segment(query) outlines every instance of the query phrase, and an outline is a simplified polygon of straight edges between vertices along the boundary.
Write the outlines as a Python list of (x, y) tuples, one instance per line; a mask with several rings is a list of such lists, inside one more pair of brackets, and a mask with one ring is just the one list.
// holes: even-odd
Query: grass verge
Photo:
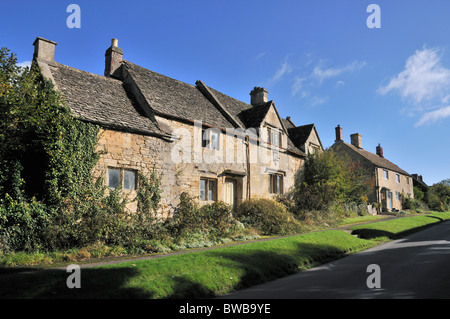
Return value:
[(450, 219), (450, 212), (444, 212), (440, 213), (433, 213), (424, 215), (420, 215), (384, 221), (368, 224), (351, 227), (352, 233), (361, 238), (382, 241), (396, 239), (414, 232), (418, 231), (436, 223)]
[(36, 272), (9, 274), (24, 269), (4, 268), (0, 278), (0, 298), (140, 298), (159, 299), (182, 298), (208, 298), (224, 294), (232, 291), (279, 278), (316, 266), (377, 245), (382, 241), (388, 240), (423, 228), (442, 221), (450, 219), (450, 212), (403, 218), (352, 227), (364, 239), (356, 237), (342, 230), (328, 230), (265, 241), (218, 248), (206, 251), (200, 251), (146, 260), (138, 260), (90, 268), (81, 268), (81, 289), (70, 289), (65, 285), (69, 274), (64, 270), (47, 270)]

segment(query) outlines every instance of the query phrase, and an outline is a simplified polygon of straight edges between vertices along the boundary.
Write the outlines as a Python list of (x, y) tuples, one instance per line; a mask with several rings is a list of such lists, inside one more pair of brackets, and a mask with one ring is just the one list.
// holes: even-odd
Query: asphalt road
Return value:
[[(268, 283), (259, 285), (223, 296), (222, 299), (331, 299), (368, 299), (372, 298), (395, 299), (431, 299), (450, 298), (450, 222), (444, 222), (414, 234), (341, 259), (315, 268)], [(368, 270), (368, 266), (374, 264), (379, 266), (379, 271)], [(367, 282), (369, 278), (369, 283), (380, 283), (379, 287), (369, 288)]]

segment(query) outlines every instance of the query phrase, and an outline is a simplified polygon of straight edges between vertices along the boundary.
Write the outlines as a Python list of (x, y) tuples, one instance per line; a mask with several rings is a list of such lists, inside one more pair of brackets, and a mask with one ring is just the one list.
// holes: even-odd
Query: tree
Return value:
[(95, 211), (93, 203), (99, 203), (103, 193), (99, 184), (95, 184), (91, 176), (91, 172), (98, 159), (96, 148), (98, 137), (98, 127), (89, 123), (83, 122), (74, 117), (61, 99), (58, 92), (53, 89), (53, 84), (42, 76), (37, 64), (33, 63), (31, 67), (18, 67), (16, 56), (6, 48), (0, 48), (0, 218), (2, 222), (0, 229), (0, 249), (4, 242), (19, 249), (35, 246), (44, 241), (43, 236), (58, 233), (52, 240), (74, 238), (78, 226), (82, 224), (75, 221), (84, 220), (84, 228), (95, 234), (87, 225), (92, 224), (92, 219), (85, 216), (93, 217)]
[(427, 201), (430, 209), (438, 211), (446, 211), (450, 209), (450, 179), (446, 179), (429, 187), (427, 194)]
[(8, 193), (18, 200), (24, 196), (28, 198), (35, 197), (50, 204), (59, 204), (67, 198), (77, 196), (91, 186), (91, 171), (98, 158), (96, 150), (98, 128), (92, 124), (81, 122), (72, 115), (68, 107), (64, 105), (57, 91), (53, 90), (53, 84), (42, 77), (37, 64), (33, 63), (31, 67), (21, 68), (16, 65), (16, 55), (4, 47), (0, 51), (0, 160), (2, 164), (0, 168), (0, 197)]
[(349, 203), (347, 202), (361, 203), (367, 200), (367, 196), (370, 190), (371, 179), (360, 163), (349, 158), (339, 155), (331, 150), (327, 150), (324, 152), (311, 155), (306, 159), (304, 168), (298, 174), (293, 197), (298, 211), (319, 210), (324, 210), (332, 203)]

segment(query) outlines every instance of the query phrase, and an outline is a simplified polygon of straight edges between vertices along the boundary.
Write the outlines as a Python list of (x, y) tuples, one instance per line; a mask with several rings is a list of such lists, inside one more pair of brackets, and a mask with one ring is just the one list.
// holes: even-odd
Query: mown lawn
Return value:
[(353, 232), (361, 238), (370, 239), (381, 241), (399, 238), (413, 232), (418, 231), (433, 224), (450, 219), (450, 212), (445, 212), (441, 213), (435, 213), (408, 217), (374, 223), (356, 226), (350, 228)]
[(450, 219), (450, 212), (408, 217), (366, 225), (352, 227), (367, 239), (358, 238), (344, 231), (338, 230), (329, 230), (265, 241), (250, 243), (145, 260), (138, 260), (104, 266), (81, 269), (81, 289), (69, 289), (66, 285), (67, 276), (71, 275), (64, 270), (47, 270), (36, 272), (7, 274), (18, 269), (4, 269), (0, 275), (0, 298), (146, 298), (155, 299), (178, 298), (208, 298), (282, 277), (374, 246), (385, 240), (411, 232), (441, 221)]

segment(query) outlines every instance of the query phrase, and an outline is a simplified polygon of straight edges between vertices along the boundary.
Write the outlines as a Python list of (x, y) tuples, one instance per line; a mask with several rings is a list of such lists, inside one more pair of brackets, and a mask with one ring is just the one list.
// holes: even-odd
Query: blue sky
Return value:
[[(16, 53), (20, 62), (32, 60), (34, 38), (40, 36), (57, 42), (55, 58), (58, 62), (96, 74), (103, 74), (105, 50), (109, 47), (112, 38), (118, 38), (126, 59), (149, 69), (191, 84), (200, 79), (211, 87), (249, 104), (249, 93), (255, 85), (265, 87), (283, 117), (290, 116), (297, 125), (315, 123), (324, 147), (332, 146), (335, 138), (334, 128), (339, 123), (343, 128), (345, 141), (350, 142), (350, 133), (361, 133), (364, 148), (374, 153), (379, 142), (383, 148), (385, 157), (410, 173), (423, 174), (424, 181), (430, 185), (450, 177), (450, 19), (450, 0), (419, 1), (365, 0), (221, 1), (212, 0), (104, 1), (8, 1), (0, 0), (0, 46), (4, 46)], [(368, 28), (366, 21), (371, 13), (366, 12), (368, 5), (373, 3), (379, 5), (381, 12), (381, 28)], [(79, 5), (81, 12), (81, 28), (68, 28), (66, 21), (70, 14), (66, 10), (71, 3)]]

